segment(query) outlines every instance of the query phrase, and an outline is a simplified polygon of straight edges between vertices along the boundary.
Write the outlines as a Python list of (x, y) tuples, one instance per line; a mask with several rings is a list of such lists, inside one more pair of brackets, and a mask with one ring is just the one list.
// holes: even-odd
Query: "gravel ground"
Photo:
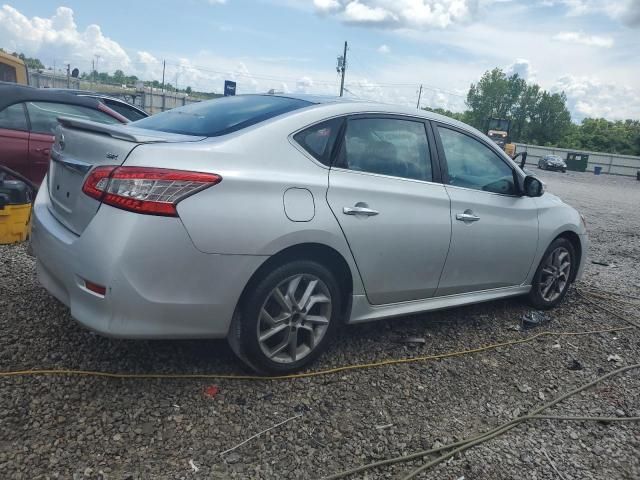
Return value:
[[(116, 379), (75, 376), (24, 376), (0, 378), (0, 478), (69, 478), (78, 479), (199, 478), (314, 479), (358, 465), (470, 437), (524, 413), (565, 392), (618, 367), (640, 361), (640, 331), (628, 330), (622, 332), (568, 337), (542, 336), (530, 343), (451, 358), (284, 381)], [(0, 247), (0, 370), (67, 368), (123, 372), (244, 373), (223, 341), (126, 341), (101, 338), (76, 325), (66, 309), (39, 287), (34, 278), (34, 263), (22, 246)], [(419, 477), (438, 479), (640, 479), (640, 425), (538, 421), (517, 427), (501, 437), (474, 448)], [(622, 326), (624, 322), (589, 305), (572, 290), (563, 305), (549, 314), (548, 324), (523, 332), (519, 325), (528, 308), (518, 300), (500, 301), (398, 320), (347, 328), (313, 369), (462, 350), (504, 341), (524, 339), (544, 330), (573, 332)], [(640, 183), (630, 178), (541, 172), (548, 188), (585, 213), (593, 245), (590, 258), (609, 265), (589, 264), (582, 285), (640, 296)], [(571, 398), (548, 411), (555, 415), (640, 416), (640, 372), (632, 371)], [(414, 463), (376, 470), (358, 478), (394, 478), (420, 464)], [(264, 429), (296, 415), (300, 416), (225, 455), (219, 454)], [(413, 336), (424, 337), (425, 345), (411, 346), (398, 341)], [(214, 397), (206, 394), (214, 383), (220, 389)], [(626, 304), (617, 306), (635, 314), (636, 307)], [(618, 361), (608, 361), (609, 355), (619, 355)]]

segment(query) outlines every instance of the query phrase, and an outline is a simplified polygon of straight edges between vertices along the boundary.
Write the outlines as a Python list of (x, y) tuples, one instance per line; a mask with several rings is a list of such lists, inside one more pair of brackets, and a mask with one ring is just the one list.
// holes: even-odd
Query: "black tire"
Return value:
[[(317, 359), (327, 347), (342, 322), (340, 317), (342, 310), (342, 293), (333, 273), (321, 264), (310, 260), (296, 260), (276, 267), (263, 275), (258, 281), (253, 284), (238, 306), (237, 311), (237, 317), (234, 321), (229, 336), (229, 342), (232, 349), (246, 365), (258, 373), (281, 375), (297, 371)], [(294, 277), (301, 275), (315, 277), (323, 283), (323, 288), (330, 298), (330, 305), (325, 308), (330, 315), (329, 322), (320, 340), (312, 347), (305, 345), (309, 350), (304, 357), (296, 361), (285, 363), (273, 360), (264, 352), (258, 337), (259, 324), (263, 307), (270, 298), (275, 288)], [(310, 335), (306, 330), (299, 333), (295, 326), (297, 335)], [(287, 335), (289, 329), (285, 329), (282, 334)]]
[(562, 173), (566, 173), (567, 170), (566, 169), (562, 169)]
[[(547, 249), (540, 262), (532, 281), (532, 287), (527, 297), (528, 303), (535, 308), (541, 310), (546, 310), (556, 307), (564, 298), (569, 288), (575, 270), (578, 266), (576, 262), (577, 260), (575, 250), (571, 242), (565, 238), (560, 237), (554, 240)], [(550, 300), (545, 298), (542, 293), (541, 283), (543, 280), (543, 270), (551, 255), (559, 249), (564, 249), (569, 255), (570, 266), (566, 276), (566, 281), (557, 298)]]

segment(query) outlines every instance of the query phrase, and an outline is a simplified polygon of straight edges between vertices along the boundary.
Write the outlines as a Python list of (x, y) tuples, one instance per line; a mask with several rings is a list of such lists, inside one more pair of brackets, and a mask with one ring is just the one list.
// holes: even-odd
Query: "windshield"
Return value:
[(285, 113), (313, 104), (307, 101), (291, 98), (266, 95), (239, 95), (195, 103), (152, 116), (132, 123), (132, 126), (165, 132), (208, 137), (224, 135), (247, 127)]

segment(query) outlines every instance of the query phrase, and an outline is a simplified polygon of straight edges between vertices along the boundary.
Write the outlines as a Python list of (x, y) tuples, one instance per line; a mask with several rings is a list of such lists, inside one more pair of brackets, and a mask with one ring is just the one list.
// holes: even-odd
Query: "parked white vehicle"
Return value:
[(132, 338), (226, 337), (239, 357), (258, 371), (281, 373), (299, 369), (322, 353), (342, 322), (356, 323), (525, 294), (537, 308), (551, 308), (563, 299), (571, 282), (580, 276), (588, 246), (584, 222), (575, 210), (544, 190), (541, 181), (526, 174), (487, 137), (463, 123), (424, 111), (332, 98), (246, 95), (193, 104), (122, 126), (62, 118), (52, 153), (51, 167), (36, 200), (32, 240), (41, 284), (70, 308), (73, 317), (89, 328), (105, 335)]

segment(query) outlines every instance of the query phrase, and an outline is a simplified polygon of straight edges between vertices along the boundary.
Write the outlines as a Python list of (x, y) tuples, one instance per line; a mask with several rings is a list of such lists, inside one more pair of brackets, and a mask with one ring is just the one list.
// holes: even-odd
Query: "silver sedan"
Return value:
[(471, 127), (445, 117), (412, 109), (332, 98), (267, 95), (245, 95), (192, 104), (120, 127), (61, 117), (51, 156), (50, 169), (35, 202), (32, 241), (40, 284), (66, 305), (77, 322), (101, 334), (129, 338), (226, 338), (241, 360), (262, 373), (283, 373), (299, 369), (319, 356), (343, 323), (357, 323), (515, 296), (525, 296), (537, 308), (552, 308), (563, 299), (570, 284), (581, 276), (588, 245), (584, 222), (575, 210), (547, 192), (540, 180), (526, 174), (488, 138)]

